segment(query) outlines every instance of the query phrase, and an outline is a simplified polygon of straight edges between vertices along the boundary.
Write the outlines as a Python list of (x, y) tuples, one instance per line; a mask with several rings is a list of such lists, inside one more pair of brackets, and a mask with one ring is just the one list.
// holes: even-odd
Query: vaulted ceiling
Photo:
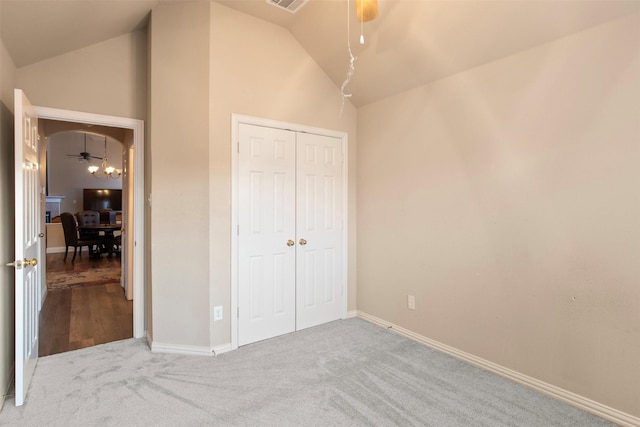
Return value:
[[(617, 18), (640, 11), (640, 0), (580, 0), (379, 0), (379, 17), (361, 27), (355, 17), (354, 0), (311, 0), (295, 14), (280, 10), (262, 0), (215, 0), (216, 2), (288, 29), (339, 88), (350, 66), (347, 44), (347, 24), (350, 28), (349, 39), (355, 60), (355, 73), (346, 91), (353, 94), (352, 101), (357, 107), (409, 89), (518, 52)], [(177, 0), (0, 0), (0, 21), (2, 38), (18, 68), (133, 31), (146, 25), (148, 12), (158, 4)], [(366, 44), (360, 45), (358, 41), (362, 28)]]

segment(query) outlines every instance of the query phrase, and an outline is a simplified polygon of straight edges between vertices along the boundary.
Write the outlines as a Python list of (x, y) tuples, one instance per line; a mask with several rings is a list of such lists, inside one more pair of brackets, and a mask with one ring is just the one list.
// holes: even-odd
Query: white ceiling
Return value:
[[(355, 17), (354, 0), (350, 0), (350, 40), (353, 53), (357, 57), (354, 76), (346, 90), (353, 93), (352, 103), (360, 106), (406, 90), (515, 53), (575, 32), (639, 11), (640, 1), (636, 0), (379, 0), (379, 18), (364, 25), (365, 46), (358, 44), (360, 26)], [(150, 10), (157, 4), (174, 0), (1, 0), (1, 36), (17, 67), (23, 66), (130, 32), (145, 25)], [(219, 3), (287, 28), (339, 88), (345, 79), (349, 64), (347, 45), (347, 0), (311, 0), (295, 15), (266, 4), (264, 0), (214, 0)]]

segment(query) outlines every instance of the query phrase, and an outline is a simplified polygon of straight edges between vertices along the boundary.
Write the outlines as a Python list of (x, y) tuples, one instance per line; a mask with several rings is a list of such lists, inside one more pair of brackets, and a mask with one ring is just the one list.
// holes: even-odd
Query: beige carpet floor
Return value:
[(13, 395), (8, 397), (0, 414), (0, 426), (40, 427), (45, 426), (251, 426), (282, 427), (333, 426), (530, 427), (609, 427), (613, 424), (525, 387), (359, 319), (350, 319), (331, 323), (257, 343), (214, 357), (151, 353), (146, 340), (131, 339), (45, 357), (39, 359), (24, 407), (15, 408)]

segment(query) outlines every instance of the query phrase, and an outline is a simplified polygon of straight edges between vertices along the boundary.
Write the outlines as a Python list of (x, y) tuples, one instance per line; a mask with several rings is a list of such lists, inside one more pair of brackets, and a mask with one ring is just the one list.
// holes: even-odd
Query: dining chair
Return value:
[(92, 238), (80, 238), (78, 231), (78, 226), (76, 218), (74, 215), (68, 212), (64, 212), (60, 214), (65, 240), (65, 253), (63, 261), (66, 262), (68, 251), (70, 246), (74, 247), (74, 252), (72, 260), (72, 263), (75, 262), (76, 254), (78, 247), (81, 256), (82, 248), (84, 246), (88, 246), (91, 255), (93, 246), (102, 244), (102, 240), (99, 236)]
[(99, 212), (100, 218), (100, 222), (103, 224), (115, 224), (116, 222), (116, 212), (111, 210), (104, 210)]
[[(88, 226), (100, 226), (100, 213), (97, 211), (82, 211), (76, 213), (77, 222), (79, 227)], [(99, 231), (95, 230), (84, 230), (80, 229), (79, 234), (80, 239), (86, 239), (97, 238), (99, 235)]]

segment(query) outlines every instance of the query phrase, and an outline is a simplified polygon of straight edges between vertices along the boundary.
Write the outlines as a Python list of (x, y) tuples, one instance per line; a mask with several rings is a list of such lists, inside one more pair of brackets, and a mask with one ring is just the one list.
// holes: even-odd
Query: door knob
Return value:
[(37, 235), (41, 238), (42, 238), (46, 235), (44, 233), (40, 233)]
[(37, 265), (37, 260), (38, 259), (34, 258), (30, 260), (29, 260), (25, 258), (23, 264), (24, 267), (33, 266)]
[(294, 246), (295, 242), (292, 240), (288, 240), (287, 242), (287, 246)]
[(300, 239), (299, 243), (301, 244), (299, 245), (303, 245), (303, 246), (307, 244), (307, 241), (304, 239)]

